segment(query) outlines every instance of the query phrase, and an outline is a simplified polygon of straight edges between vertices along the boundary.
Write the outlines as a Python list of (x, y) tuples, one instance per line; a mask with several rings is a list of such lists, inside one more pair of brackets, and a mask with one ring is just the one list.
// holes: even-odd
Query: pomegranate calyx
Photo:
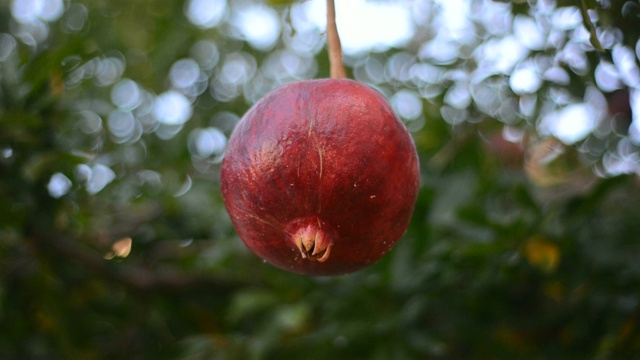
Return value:
[(295, 232), (293, 236), (293, 241), (300, 252), (302, 257), (313, 261), (324, 262), (329, 258), (330, 253), (333, 243), (327, 233), (313, 224), (311, 224), (302, 227)]

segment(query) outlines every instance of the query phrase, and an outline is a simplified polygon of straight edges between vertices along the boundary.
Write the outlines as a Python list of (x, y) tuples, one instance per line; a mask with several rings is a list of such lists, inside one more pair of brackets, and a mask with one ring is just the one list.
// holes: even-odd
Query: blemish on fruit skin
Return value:
[[(320, 146), (318, 146), (319, 166), (319, 170), (318, 183), (321, 184), (323, 179), (323, 163), (324, 149)], [(317, 207), (317, 212), (319, 215), (322, 211), (322, 186), (318, 186), (317, 190), (318, 194), (317, 199), (318, 209)]]

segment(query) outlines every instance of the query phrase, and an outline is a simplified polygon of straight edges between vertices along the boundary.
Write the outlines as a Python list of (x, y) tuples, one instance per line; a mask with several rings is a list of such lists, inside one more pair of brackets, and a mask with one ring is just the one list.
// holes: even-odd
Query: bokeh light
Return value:
[(538, 91), (542, 84), (542, 79), (537, 68), (533, 62), (529, 61), (525, 61), (517, 66), (512, 73), (510, 79), (510, 86), (514, 93), (520, 95), (528, 93), (534, 93)]
[(143, 132), (142, 126), (135, 118), (131, 112), (120, 110), (114, 110), (109, 115), (107, 121), (107, 125), (110, 132), (113, 137), (113, 141), (117, 143), (135, 142), (140, 138)]
[(116, 176), (114, 171), (109, 167), (103, 164), (97, 164), (90, 168), (84, 168), (91, 170), (87, 173), (87, 177), (86, 188), (87, 192), (91, 194), (96, 194), (102, 190), (110, 183), (114, 180)]
[(173, 64), (170, 70), (169, 76), (172, 86), (179, 88), (188, 88), (192, 86), (199, 80), (200, 76), (200, 69), (198, 65), (195, 60), (191, 59), (181, 59)]
[(591, 112), (591, 107), (587, 104), (571, 104), (557, 111), (552, 112), (544, 116), (541, 120), (539, 128), (540, 133), (554, 136), (566, 144), (573, 144), (587, 136), (593, 129), (595, 125), (595, 120)]
[(422, 102), (416, 93), (408, 90), (401, 90), (391, 97), (390, 102), (396, 113), (403, 119), (411, 121), (417, 119), (421, 115), (423, 111)]
[(87, 110), (78, 113), (79, 120), (78, 125), (79, 129), (86, 134), (96, 134), (102, 130), (102, 120), (98, 114), (93, 111)]
[(469, 87), (466, 81), (457, 81), (453, 86), (449, 87), (445, 94), (444, 101), (447, 104), (457, 109), (466, 109), (471, 103), (471, 96), (469, 91)]
[(521, 15), (517, 15), (513, 20), (513, 31), (514, 35), (520, 42), (523, 45), (530, 50), (542, 50), (545, 45), (545, 40), (546, 34), (544, 34), (538, 23), (532, 17)]
[(633, 117), (632, 122), (630, 128), (630, 136), (632, 140), (636, 145), (640, 145), (640, 89), (633, 89), (630, 94), (630, 105), (633, 113)]
[(220, 52), (215, 42), (208, 40), (200, 40), (193, 45), (190, 50), (190, 55), (198, 64), (203, 70), (210, 70), (217, 65), (220, 57)]
[(280, 23), (278, 15), (275, 10), (264, 5), (253, 5), (245, 8), (241, 8), (236, 10), (231, 22), (238, 30), (250, 45), (256, 49), (265, 51), (273, 47), (278, 39), (280, 34)]
[(50, 195), (54, 198), (59, 198), (63, 196), (68, 193), (72, 186), (71, 180), (63, 174), (57, 171), (51, 178), (47, 186)]
[[(398, 46), (407, 43), (413, 35), (415, 27), (410, 11), (409, 2), (395, 2), (381, 3), (362, 0), (336, 1), (336, 21), (340, 35), (344, 54), (352, 55), (363, 54), (370, 51), (383, 51), (388, 49), (392, 46)], [(291, 14), (300, 18), (294, 25), (304, 21), (310, 21), (322, 33), (326, 27), (326, 0), (310, 0), (300, 4), (298, 10)]]
[[(609, 151), (616, 155), (608, 159), (626, 158), (616, 149), (603, 146), (603, 137), (613, 133), (640, 146), (640, 122), (637, 118), (638, 89), (640, 85), (640, 41), (632, 48), (619, 42), (620, 35), (600, 24), (596, 11), (589, 13), (596, 24), (600, 41), (612, 55), (593, 64), (586, 54), (593, 50), (578, 6), (560, 6), (551, 0), (531, 3), (531, 12), (512, 12), (513, 3), (488, 0), (405, 0), (390, 2), (353, 0), (336, 3), (337, 18), (346, 64), (352, 68), (354, 79), (375, 87), (388, 97), (395, 110), (414, 132), (423, 126), (425, 103), (443, 102), (437, 110), (445, 122), (454, 125), (478, 121), (488, 116), (513, 126), (529, 121), (544, 136), (556, 137), (566, 144), (586, 143), (580, 149), (591, 156)], [(99, 136), (106, 131), (106, 139), (117, 144), (133, 144), (152, 132), (164, 140), (172, 139), (184, 129), (189, 132), (189, 148), (194, 158), (217, 158), (221, 136), (228, 136), (238, 118), (211, 115), (211, 111), (225, 113), (225, 109), (216, 109), (216, 103), (230, 104), (239, 99), (251, 105), (270, 91), (288, 82), (325, 76), (315, 57), (325, 47), (326, 4), (324, 0), (295, 1), (287, 7), (269, 6), (262, 1), (186, 0), (183, 8), (184, 16), (196, 29), (216, 29), (196, 38), (185, 53), (168, 64), (164, 89), (147, 89), (135, 73), (129, 73), (127, 61), (132, 61), (134, 51), (146, 56), (140, 48), (124, 54), (114, 48), (93, 57), (71, 56), (63, 59), (65, 89), (71, 90), (87, 86), (87, 81), (110, 92), (110, 105), (81, 106), (76, 110), (78, 130), (94, 137), (92, 149), (99, 149), (105, 140)], [(88, 27), (90, 15), (86, 6), (61, 0), (12, 0), (10, 10), (14, 20), (0, 37), (0, 64), (12, 62), (21, 46), (39, 48), (50, 37), (52, 23), (59, 22), (62, 33), (79, 33)], [(630, 111), (606, 115), (606, 97), (621, 91), (628, 93)], [(591, 73), (596, 86), (583, 95), (570, 91), (576, 76), (585, 76)], [(204, 110), (211, 119), (231, 119), (220, 124), (185, 125), (195, 115), (199, 118)], [(620, 128), (620, 120), (632, 123), (628, 130)], [(6, 79), (17, 79), (18, 73), (3, 73)], [(607, 125), (606, 116), (615, 117), (616, 125)]]
[(227, 0), (189, 0), (185, 8), (185, 13), (188, 19), (195, 25), (202, 28), (212, 28), (220, 24), (224, 18), (227, 7)]
[(620, 88), (621, 84), (620, 77), (618, 71), (615, 66), (611, 63), (607, 61), (601, 61), (597, 66), (594, 73), (594, 77), (597, 84), (600, 89), (607, 92), (611, 92)]
[(154, 117), (162, 124), (171, 125), (181, 125), (190, 119), (193, 111), (189, 100), (182, 94), (176, 91), (170, 90), (158, 95), (155, 101), (153, 112)]
[(221, 161), (223, 152), (226, 146), (227, 139), (223, 132), (216, 128), (211, 127), (207, 128), (196, 129), (189, 135), (189, 149), (193, 157), (200, 159), (207, 159), (211, 158), (215, 162)]
[(79, 32), (84, 28), (88, 18), (88, 10), (84, 5), (74, 3), (70, 4), (64, 15), (64, 28), (66, 32), (72, 33)]
[(64, 11), (64, 4), (62, 0), (13, 0), (11, 8), (11, 13), (16, 20), (22, 23), (34, 23), (40, 20), (51, 22), (59, 19), (62, 15)]
[(17, 43), (13, 36), (8, 34), (4, 34), (0, 33), (0, 62), (6, 61), (13, 54), (15, 49), (16, 49)]
[(114, 85), (111, 92), (111, 99), (114, 104), (115, 105), (122, 110), (131, 111), (138, 107), (142, 101), (142, 95), (138, 84), (134, 81), (130, 79), (123, 79)]
[(620, 75), (620, 79), (626, 86), (634, 88), (640, 87), (640, 70), (639, 68), (632, 50), (626, 46), (620, 45), (615, 45), (612, 50), (612, 59)]

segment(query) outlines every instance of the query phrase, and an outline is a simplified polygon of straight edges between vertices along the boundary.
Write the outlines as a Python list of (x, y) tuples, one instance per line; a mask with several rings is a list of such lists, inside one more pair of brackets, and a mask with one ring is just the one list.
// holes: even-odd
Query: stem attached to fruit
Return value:
[(309, 224), (298, 229), (293, 235), (293, 241), (300, 251), (302, 257), (313, 261), (324, 262), (329, 258), (330, 253), (333, 243), (329, 235), (323, 230), (314, 224)]
[(342, 63), (342, 51), (335, 18), (335, 7), (334, 0), (327, 0), (327, 30), (326, 28), (330, 66), (331, 78), (345, 78), (347, 77), (345, 69)]

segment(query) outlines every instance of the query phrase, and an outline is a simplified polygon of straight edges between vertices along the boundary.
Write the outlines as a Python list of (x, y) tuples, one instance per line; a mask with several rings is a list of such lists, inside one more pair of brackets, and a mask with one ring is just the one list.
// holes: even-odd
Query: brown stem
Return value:
[(334, 0), (327, 0), (327, 30), (326, 28), (328, 45), (331, 78), (345, 78), (347, 77), (345, 69), (342, 63), (342, 52), (340, 40), (335, 19), (335, 7)]

